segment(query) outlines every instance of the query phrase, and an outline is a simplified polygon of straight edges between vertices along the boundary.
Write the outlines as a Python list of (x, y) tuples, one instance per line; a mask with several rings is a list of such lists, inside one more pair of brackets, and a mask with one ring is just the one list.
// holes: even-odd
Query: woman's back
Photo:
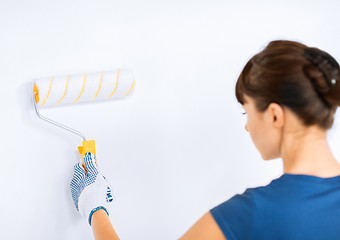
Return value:
[(249, 188), (242, 194), (237, 194), (227, 201), (214, 208), (210, 211), (219, 226), (228, 240), (257, 239), (265, 240), (274, 239), (280, 240), (287, 239), (340, 239), (340, 175), (328, 178), (322, 178), (310, 175), (294, 174), (287, 173), (272, 181), (268, 185), (254, 188)]

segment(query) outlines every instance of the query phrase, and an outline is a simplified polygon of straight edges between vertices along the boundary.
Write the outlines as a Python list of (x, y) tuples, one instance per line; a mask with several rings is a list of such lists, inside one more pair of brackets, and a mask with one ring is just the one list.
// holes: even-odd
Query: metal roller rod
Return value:
[(40, 114), (37, 105), (36, 107), (36, 103), (34, 95), (33, 94), (33, 98), (34, 108), (36, 113), (39, 118), (43, 120), (61, 128), (68, 131), (73, 133), (79, 136), (84, 140), (82, 141), (86, 141), (86, 139), (85, 135), (80, 132), (73, 129), (57, 122), (52, 120), (45, 117)]

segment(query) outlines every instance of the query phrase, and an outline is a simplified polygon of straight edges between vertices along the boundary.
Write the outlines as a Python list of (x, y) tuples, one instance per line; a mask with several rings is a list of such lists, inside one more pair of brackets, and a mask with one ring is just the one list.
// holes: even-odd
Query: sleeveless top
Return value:
[(210, 210), (210, 212), (225, 236), (227, 240), (300, 240), (306, 239), (311, 240), (331, 240), (340, 239), (340, 176), (325, 178), (310, 175), (294, 174), (285, 173), (278, 178), (271, 181), (268, 185), (252, 188), (248, 188), (241, 194), (236, 194), (228, 200)]

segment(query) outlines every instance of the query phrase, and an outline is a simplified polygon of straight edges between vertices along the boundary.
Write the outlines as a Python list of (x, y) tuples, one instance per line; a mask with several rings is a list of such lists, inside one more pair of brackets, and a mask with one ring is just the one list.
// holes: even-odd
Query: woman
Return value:
[[(230, 240), (253, 239), (340, 239), (340, 166), (328, 146), (326, 135), (326, 131), (332, 127), (335, 112), (340, 103), (340, 70), (337, 61), (327, 53), (317, 48), (311, 48), (298, 42), (290, 41), (271, 41), (265, 49), (251, 58), (242, 71), (236, 83), (236, 98), (244, 108), (248, 117), (245, 129), (249, 132), (254, 143), (264, 160), (283, 158), (284, 173), (278, 178), (271, 181), (268, 185), (248, 189), (242, 194), (238, 194), (207, 212), (180, 240), (226, 239)], [(94, 211), (98, 206), (104, 206), (107, 186), (102, 175), (98, 174), (95, 181), (82, 189), (75, 187), (79, 195), (73, 193), (76, 206), (80, 195), (80, 201), (93, 203), (84, 205), (87, 210), (83, 214), (92, 224), (96, 239), (119, 239), (109, 222), (105, 209)], [(82, 181), (75, 181), (80, 170), (84, 176), (87, 176), (81, 166), (77, 164), (73, 181), (85, 185)], [(95, 158), (92, 154), (85, 162), (91, 167)], [(95, 189), (101, 189), (100, 201), (92, 201), (100, 197)], [(111, 234), (111, 238), (105, 238), (105, 234)]]

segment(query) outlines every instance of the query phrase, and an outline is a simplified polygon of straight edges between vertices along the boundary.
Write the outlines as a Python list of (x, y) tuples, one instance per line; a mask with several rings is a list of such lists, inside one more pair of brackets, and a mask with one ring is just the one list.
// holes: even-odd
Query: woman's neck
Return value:
[(303, 131), (285, 134), (281, 149), (281, 156), (283, 161), (284, 173), (311, 175), (327, 178), (340, 175), (340, 165), (335, 158), (331, 151), (327, 142), (326, 131), (323, 131), (317, 128), (312, 127)]

